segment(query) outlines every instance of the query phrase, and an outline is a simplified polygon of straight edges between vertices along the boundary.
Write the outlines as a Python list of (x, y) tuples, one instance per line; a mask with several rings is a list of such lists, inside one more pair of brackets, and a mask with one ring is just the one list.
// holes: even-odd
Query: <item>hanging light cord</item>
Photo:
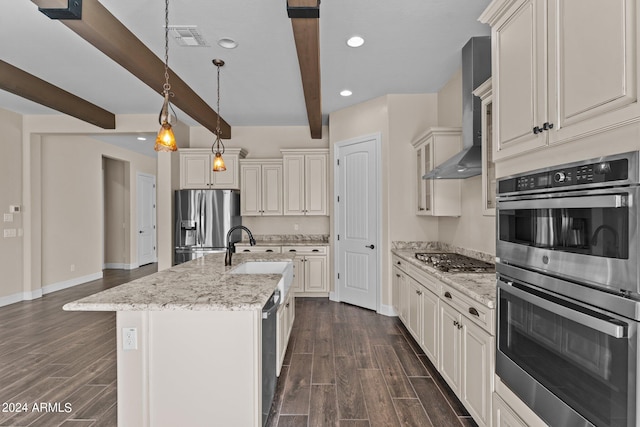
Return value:
[[(224, 145), (221, 140), (220, 117), (220, 70), (221, 64), (216, 64), (217, 68), (217, 112), (216, 135), (216, 140), (212, 149), (213, 153), (219, 152), (221, 155), (224, 154), (225, 149)], [(215, 145), (216, 150), (213, 149)]]
[(170, 120), (169, 107), (173, 113), (174, 117), (178, 117), (173, 107), (169, 102), (169, 96), (174, 97), (174, 93), (170, 92), (171, 86), (169, 82), (169, 12), (169, 0), (165, 0), (165, 41), (164, 72), (165, 82), (163, 85), (163, 94), (165, 98), (165, 101), (161, 110), (159, 118), (160, 125), (165, 121), (170, 124)]

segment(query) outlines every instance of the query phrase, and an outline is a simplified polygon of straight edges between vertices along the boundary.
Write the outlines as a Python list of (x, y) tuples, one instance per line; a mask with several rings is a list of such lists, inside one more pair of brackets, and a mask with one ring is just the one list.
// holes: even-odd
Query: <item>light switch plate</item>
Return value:
[(10, 205), (10, 207), (9, 211), (12, 213), (20, 213), (21, 211), (20, 205)]

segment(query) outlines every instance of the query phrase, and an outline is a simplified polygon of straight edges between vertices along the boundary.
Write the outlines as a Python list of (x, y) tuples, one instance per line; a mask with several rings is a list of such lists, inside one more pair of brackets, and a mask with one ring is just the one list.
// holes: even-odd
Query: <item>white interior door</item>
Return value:
[(138, 240), (137, 245), (138, 251), (138, 265), (140, 266), (155, 262), (157, 261), (156, 252), (156, 179), (154, 175), (137, 174), (137, 210)]
[(380, 141), (379, 136), (371, 136), (336, 144), (336, 223), (337, 239), (335, 243), (337, 248), (336, 273), (338, 300), (373, 310), (378, 310), (379, 280), (379, 238), (380, 195), (379, 168), (379, 151)]

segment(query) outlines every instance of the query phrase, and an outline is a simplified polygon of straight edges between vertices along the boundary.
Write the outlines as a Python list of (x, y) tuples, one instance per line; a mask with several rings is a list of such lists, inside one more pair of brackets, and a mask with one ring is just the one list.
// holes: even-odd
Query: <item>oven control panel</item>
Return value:
[(535, 173), (526, 174), (500, 180), (498, 184), (498, 194), (517, 192), (528, 192), (536, 190), (558, 188), (562, 188), (592, 184), (600, 184), (628, 179), (629, 173), (629, 162), (627, 158), (612, 160), (605, 160), (589, 163), (582, 163), (578, 165), (569, 165), (555, 169), (549, 169)]

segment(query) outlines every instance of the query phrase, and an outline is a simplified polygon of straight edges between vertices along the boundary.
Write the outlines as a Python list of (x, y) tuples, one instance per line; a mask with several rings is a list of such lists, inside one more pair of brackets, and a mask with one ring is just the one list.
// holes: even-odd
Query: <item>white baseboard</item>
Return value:
[(336, 302), (340, 302), (340, 301), (337, 296), (337, 294), (333, 291), (329, 293), (329, 300), (332, 301)]
[(24, 292), (22, 298), (24, 300), (32, 300), (40, 298), (43, 296), (43, 292), (41, 288), (30, 292)]
[(138, 268), (138, 265), (136, 264), (115, 263), (114, 263), (106, 263), (103, 265), (103, 269), (115, 269), (132, 270)]
[(398, 316), (398, 315), (394, 309), (393, 306), (380, 304), (380, 309), (378, 312), (379, 314), (384, 315), (390, 317), (394, 317)]
[(0, 297), (0, 307), (5, 306), (19, 302), (23, 300), (23, 294), (21, 293), (17, 293), (15, 294), (3, 297)]
[(103, 276), (103, 271), (92, 274), (71, 279), (64, 281), (51, 284), (43, 287), (41, 293), (46, 294), (61, 290), (82, 284), (95, 280), (101, 279)]

